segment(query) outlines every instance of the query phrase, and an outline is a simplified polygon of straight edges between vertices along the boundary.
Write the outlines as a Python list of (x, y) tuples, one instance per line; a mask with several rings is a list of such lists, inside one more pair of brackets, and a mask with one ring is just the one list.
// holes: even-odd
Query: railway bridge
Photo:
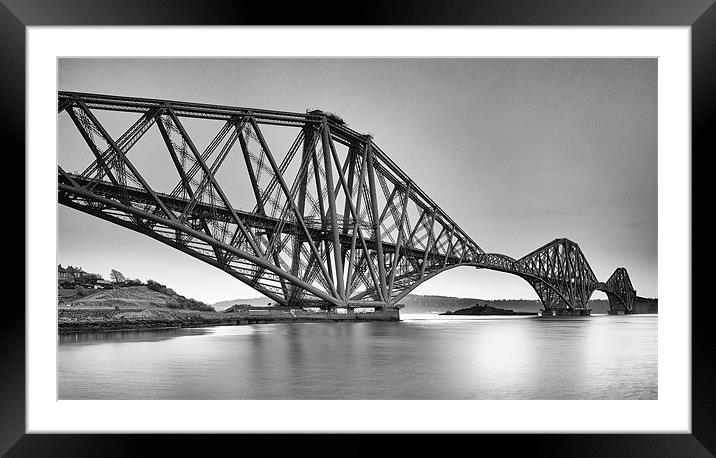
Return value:
[[(61, 143), (83, 151), (72, 151), (73, 165), (58, 164), (58, 203), (143, 234), (223, 270), (281, 305), (294, 307), (349, 308), (363, 307), (396, 308), (402, 298), (423, 282), (453, 267), (470, 266), (513, 274), (525, 279), (537, 293), (547, 313), (555, 315), (589, 315), (588, 300), (595, 290), (606, 292), (612, 312), (633, 313), (636, 294), (625, 268), (618, 268), (606, 282), (599, 282), (577, 243), (565, 238), (556, 239), (518, 259), (484, 250), (412, 180), (406, 175), (372, 139), (349, 128), (340, 117), (318, 110), (302, 113), (61, 91), (58, 96), (59, 135), (75, 136)], [(86, 158), (81, 171), (68, 171), (84, 153)]]

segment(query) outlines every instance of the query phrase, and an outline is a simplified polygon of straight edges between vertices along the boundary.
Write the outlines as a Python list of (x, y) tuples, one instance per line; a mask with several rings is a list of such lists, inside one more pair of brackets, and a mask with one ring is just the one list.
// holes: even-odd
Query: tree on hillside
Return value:
[(120, 272), (116, 270), (112, 269), (110, 275), (111, 280), (115, 282), (116, 283), (121, 283), (125, 281), (126, 279), (124, 275)]

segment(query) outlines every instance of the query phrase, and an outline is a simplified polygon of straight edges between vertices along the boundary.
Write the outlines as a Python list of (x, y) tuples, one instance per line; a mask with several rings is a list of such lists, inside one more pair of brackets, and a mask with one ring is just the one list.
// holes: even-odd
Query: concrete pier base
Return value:
[(327, 310), (277, 307), (257, 308), (250, 307), (245, 309), (224, 313), (223, 317), (228, 321), (235, 321), (240, 324), (291, 322), (340, 322), (387, 321), (400, 321), (399, 309), (395, 307), (384, 307), (372, 309), (360, 308), (359, 309), (335, 307)]
[(544, 317), (553, 317), (586, 316), (590, 316), (591, 312), (591, 309), (554, 309), (550, 310), (539, 310), (539, 316)]

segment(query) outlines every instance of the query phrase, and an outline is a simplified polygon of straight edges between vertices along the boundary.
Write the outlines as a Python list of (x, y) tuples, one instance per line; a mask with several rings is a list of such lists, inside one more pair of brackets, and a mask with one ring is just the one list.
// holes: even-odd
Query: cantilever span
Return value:
[(58, 164), (58, 202), (67, 206), (146, 235), (223, 270), (284, 306), (316, 305), (327, 308), (372, 306), (393, 307), (415, 287), (445, 270), (459, 266), (471, 266), (511, 273), (524, 279), (535, 289), (546, 310), (583, 311), (594, 289), (606, 291), (613, 310), (631, 311), (635, 293), (625, 269), (619, 268), (606, 283), (599, 283), (577, 243), (561, 237), (518, 259), (485, 251), (377, 146), (371, 136), (352, 131), (339, 116), (317, 110), (301, 113), (60, 91), (58, 98), (61, 135), (75, 135), (74, 141), (63, 142), (83, 150), (86, 158), (82, 171), (69, 171)]

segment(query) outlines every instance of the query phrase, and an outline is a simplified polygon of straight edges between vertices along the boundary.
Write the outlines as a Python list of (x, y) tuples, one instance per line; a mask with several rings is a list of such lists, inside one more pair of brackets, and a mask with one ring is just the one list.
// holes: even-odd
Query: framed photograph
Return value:
[(692, 209), (700, 194), (692, 191), (693, 151), (714, 147), (705, 119), (713, 108), (715, 6), (709, 1), (555, 5), (488, 2), (403, 7), (388, 2), (344, 16), (317, 19), (298, 6), (284, 10), (223, 2), (173, 2), (171, 8), (132, 2), (2, 2), (2, 81), (8, 109), (3, 115), (3, 132), (25, 156), (26, 183), (25, 314), (12, 315), (5, 331), (4, 418), (2, 450), (15, 457), (55, 451), (62, 455), (138, 453), (155, 440), (163, 450), (202, 451), (219, 441), (265, 443), (265, 434), (280, 435), (287, 449), (317, 447), (320, 432), (367, 453), (399, 433), (411, 452), (436, 447), (452, 432), (450, 440), (504, 446), (504, 434), (515, 434), (512, 451), (554, 455), (712, 456), (715, 446), (709, 346), (709, 308), (694, 306), (692, 285), (700, 270), (692, 266)]

